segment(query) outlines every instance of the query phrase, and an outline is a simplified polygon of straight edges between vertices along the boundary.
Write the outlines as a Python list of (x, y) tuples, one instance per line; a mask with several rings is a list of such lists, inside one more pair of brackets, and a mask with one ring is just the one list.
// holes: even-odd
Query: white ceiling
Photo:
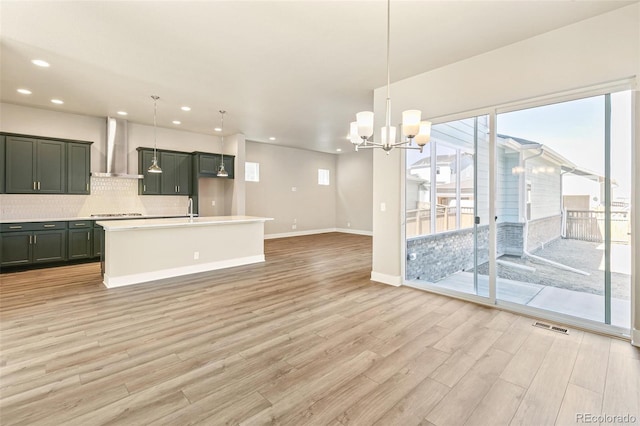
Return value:
[[(350, 149), (345, 137), (357, 111), (372, 108), (373, 89), (386, 85), (386, 1), (100, 1), (48, 2), (0, 0), (1, 101), (92, 116), (110, 116), (123, 109), (131, 122), (153, 123), (153, 93), (161, 97), (158, 106), (158, 125), (212, 135), (220, 122), (218, 110), (225, 109), (225, 134), (241, 132), (250, 140), (335, 153), (337, 148)], [(392, 82), (476, 55), (633, 3), (610, 1), (392, 1), (391, 76)], [(39, 68), (29, 62), (36, 57), (50, 62), (50, 68)], [(50, 103), (50, 98), (61, 98), (65, 103), (59, 107)], [(28, 88), (34, 93), (27, 96), (15, 92), (19, 88)], [(189, 113), (179, 110), (184, 104), (193, 108)], [(182, 124), (176, 127), (171, 120), (180, 120)]]

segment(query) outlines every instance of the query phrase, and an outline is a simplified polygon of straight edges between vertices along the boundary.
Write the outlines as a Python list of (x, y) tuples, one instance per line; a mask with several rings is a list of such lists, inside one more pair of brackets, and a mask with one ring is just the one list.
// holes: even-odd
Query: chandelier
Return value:
[[(224, 156), (223, 152), (224, 148), (224, 136), (225, 135), (221, 134), (221, 162), (219, 168), (217, 172), (217, 177), (228, 177), (228, 173), (225, 169), (224, 164)], [(221, 118), (221, 126), (220, 128), (222, 133), (224, 130), (224, 114), (227, 112), (223, 110), (220, 110)]]
[[(387, 0), (387, 86), (386, 109), (386, 118), (385, 125), (381, 129), (381, 137), (380, 142), (374, 142), (371, 138), (374, 132), (374, 113), (370, 111), (363, 111), (356, 114), (356, 121), (350, 123), (349, 139), (354, 146), (356, 151), (360, 148), (382, 148), (388, 155), (393, 148), (412, 149), (419, 149), (421, 153), (423, 149), (430, 139), (431, 127), (431, 122), (427, 121), (421, 121), (421, 111), (417, 110), (407, 110), (402, 113), (402, 133), (406, 140), (396, 141), (396, 127), (391, 125), (390, 73), (390, 0)], [(414, 139), (418, 147), (411, 146)]]

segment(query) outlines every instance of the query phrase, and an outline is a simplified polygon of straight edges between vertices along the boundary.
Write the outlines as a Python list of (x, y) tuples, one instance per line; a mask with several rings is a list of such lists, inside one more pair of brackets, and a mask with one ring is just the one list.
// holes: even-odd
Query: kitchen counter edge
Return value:
[(109, 220), (100, 220), (97, 224), (101, 226), (107, 231), (118, 231), (123, 230), (160, 228), (175, 227), (186, 227), (201, 226), (224, 225), (240, 223), (263, 222), (273, 220), (273, 218), (246, 216), (212, 216), (208, 217), (197, 217), (191, 218), (187, 217), (152, 219), (118, 220), (113, 221)]

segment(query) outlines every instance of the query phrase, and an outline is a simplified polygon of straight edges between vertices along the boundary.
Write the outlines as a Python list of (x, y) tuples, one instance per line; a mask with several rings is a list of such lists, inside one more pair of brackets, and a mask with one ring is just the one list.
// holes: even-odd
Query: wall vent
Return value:
[(567, 328), (552, 325), (536, 321), (533, 325), (533, 326), (553, 331), (567, 335), (569, 334)]

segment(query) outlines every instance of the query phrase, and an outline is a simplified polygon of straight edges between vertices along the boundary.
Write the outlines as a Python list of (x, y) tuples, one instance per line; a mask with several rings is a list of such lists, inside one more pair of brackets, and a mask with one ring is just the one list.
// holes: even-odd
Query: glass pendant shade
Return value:
[(419, 132), (415, 136), (415, 140), (418, 146), (425, 146), (430, 141), (431, 125), (432, 123), (428, 121), (421, 121), (419, 127)]
[[(396, 136), (396, 127), (394, 126), (390, 126), (389, 128), (386, 126), (381, 128), (381, 140), (383, 145), (392, 144), (395, 142)], [(387, 136), (389, 136), (389, 138), (387, 141)], [(386, 130), (389, 129), (389, 132)]]
[(152, 163), (150, 167), (149, 167), (147, 171), (150, 173), (162, 173), (162, 169), (159, 166), (157, 162), (157, 157), (155, 157), (152, 159)]
[(350, 129), (349, 138), (352, 144), (357, 145), (362, 143), (363, 141), (360, 137), (358, 133), (358, 125), (356, 121), (350, 123)]
[(411, 138), (418, 134), (420, 126), (421, 116), (421, 110), (407, 110), (402, 113), (402, 128), (404, 136)]
[(373, 134), (373, 125), (374, 113), (370, 111), (363, 111), (356, 114), (357, 124), (357, 134), (362, 138), (370, 138)]

